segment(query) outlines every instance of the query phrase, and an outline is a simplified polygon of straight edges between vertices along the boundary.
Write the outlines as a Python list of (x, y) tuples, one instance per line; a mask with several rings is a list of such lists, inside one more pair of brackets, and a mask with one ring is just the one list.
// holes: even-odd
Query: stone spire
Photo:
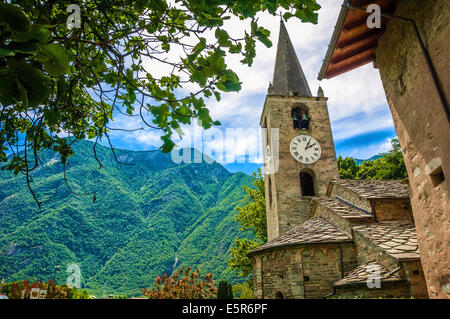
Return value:
[(281, 19), (280, 26), (279, 39), (278, 43), (275, 66), (272, 84), (272, 88), (270, 90), (270, 94), (275, 95), (289, 95), (293, 94), (298, 96), (311, 97), (312, 95), (306, 79), (294, 49), (283, 21)]

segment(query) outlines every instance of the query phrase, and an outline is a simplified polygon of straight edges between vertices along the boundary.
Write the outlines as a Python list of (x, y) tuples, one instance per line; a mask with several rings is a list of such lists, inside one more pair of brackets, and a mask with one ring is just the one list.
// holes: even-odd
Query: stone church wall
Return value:
[(311, 244), (292, 247), (269, 252), (256, 256), (253, 265), (253, 272), (254, 298), (277, 299), (282, 294), (283, 298), (322, 298), (333, 291), (333, 284), (347, 274), (357, 266), (356, 255), (355, 249), (353, 243), (341, 243), (342, 253), (342, 262), (343, 268), (341, 272), (341, 258), (339, 244)]
[(428, 293), (426, 284), (423, 270), (422, 265), (420, 261), (407, 261), (402, 263), (404, 269), (406, 277), (407, 277), (411, 287), (411, 295), (415, 298), (420, 299), (424, 298), (428, 298)]
[[(412, 25), (406, 21), (390, 20), (386, 32), (379, 40), (376, 55), (376, 62), (379, 69), (396, 130), (405, 160), (410, 181), (412, 209), (419, 241), (419, 248), (428, 288), (431, 298), (450, 298), (450, 273), (449, 260), (450, 244), (448, 240), (450, 225), (450, 127), (417, 39)], [(415, 20), (437, 72), (446, 97), (450, 100), (450, 20), (450, 1), (446, 0), (425, 1), (421, 0), (398, 0), (395, 15), (407, 17)]]
[(347, 189), (339, 185), (335, 184), (333, 184), (330, 195), (333, 198), (337, 196), (340, 198), (352, 203), (357, 206), (370, 212), (372, 211), (371, 205), (369, 201), (358, 194)]
[(408, 220), (413, 221), (413, 218), (409, 199), (378, 199), (376, 200), (372, 200), (373, 209), (376, 215), (378, 221)]
[(358, 298), (411, 298), (410, 287), (407, 281), (404, 281), (382, 282), (381, 285), (381, 289), (373, 288), (368, 288), (366, 284), (356, 284), (343, 286), (337, 289), (335, 295), (331, 298), (347, 298), (351, 299)]
[(342, 244), (343, 258), (342, 263), (344, 267), (343, 272), (341, 272), (341, 265), (340, 252), (338, 244), (333, 244), (321, 245), (313, 248), (312, 244), (310, 249), (306, 249), (302, 251), (302, 261), (304, 272), (304, 282), (305, 298), (322, 298), (333, 291), (333, 284), (340, 279), (357, 266), (355, 252), (352, 243)]
[(358, 259), (358, 263), (362, 264), (369, 261), (375, 261), (386, 268), (393, 270), (399, 266), (397, 259), (386, 254), (383, 250), (372, 243), (367, 239), (361, 235), (358, 231), (354, 231), (354, 239), (356, 246)]

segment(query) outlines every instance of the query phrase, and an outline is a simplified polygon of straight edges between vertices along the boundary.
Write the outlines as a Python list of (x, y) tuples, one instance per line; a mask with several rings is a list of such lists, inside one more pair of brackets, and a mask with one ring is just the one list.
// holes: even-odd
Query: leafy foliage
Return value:
[(236, 295), (238, 299), (253, 299), (252, 279), (249, 280), (235, 285), (233, 285), (232, 289), (234, 294)]
[(67, 265), (74, 263), (80, 266), (82, 288), (97, 296), (124, 294), (131, 296), (140, 295), (140, 289), (151, 285), (156, 277), (164, 273), (170, 274), (183, 266), (199, 267), (205, 272), (212, 272), (218, 280), (228, 280), (234, 284), (240, 281), (227, 266), (228, 249), (239, 232), (239, 227), (234, 220), (234, 208), (243, 202), (244, 193), (241, 186), (251, 184), (250, 176), (241, 173), (231, 174), (218, 163), (182, 164), (173, 163), (170, 155), (159, 151), (137, 152), (116, 150), (117, 155), (122, 161), (136, 164), (132, 166), (118, 164), (109, 148), (98, 146), (97, 155), (105, 165), (105, 169), (99, 171), (95, 160), (90, 154), (93, 142), (80, 141), (73, 144), (75, 154), (68, 159), (66, 173), (69, 185), (76, 193), (97, 191), (97, 199), (94, 204), (91, 196), (76, 196), (68, 191), (64, 181), (64, 170), (55, 153), (50, 151), (40, 153), (42, 166), (31, 174), (36, 184), (37, 191), (52, 197), (52, 201), (41, 209), (37, 208), (23, 181), (25, 177), (0, 170), (0, 275), (11, 281), (35, 278), (46, 280), (53, 278), (55, 264), (61, 265), (55, 277), (57, 283), (65, 282), (69, 273), (65, 272)]
[(401, 151), (399, 142), (397, 138), (391, 140), (392, 148), (389, 152), (381, 154), (382, 156), (374, 161), (370, 160), (364, 161), (361, 165), (357, 165), (356, 161), (352, 158), (339, 156), (337, 160), (338, 164), (340, 177), (344, 179), (403, 179), (408, 177), (403, 157)]
[(185, 268), (183, 267), (170, 276), (164, 275), (156, 278), (152, 289), (142, 289), (142, 293), (150, 299), (211, 299), (216, 296), (217, 290), (214, 285), (213, 274), (211, 273), (204, 275), (205, 276), (200, 275), (200, 269), (198, 269), (194, 272), (192, 272), (190, 267)]
[[(29, 190), (33, 193), (29, 173), (39, 166), (36, 154), (41, 150), (52, 150), (60, 154), (63, 164), (73, 152), (70, 144), (60, 137), (60, 133), (66, 133), (78, 140), (106, 138), (109, 142), (110, 125), (117, 113), (140, 117), (144, 126), (162, 131), (162, 150), (168, 153), (174, 146), (172, 139), (174, 132), (181, 134), (180, 125), (188, 124), (196, 118), (205, 129), (221, 124), (211, 118), (205, 100), (213, 96), (220, 101), (221, 92), (239, 91), (242, 87), (238, 77), (227, 65), (224, 59), (229, 55), (241, 55), (241, 63), (252, 66), (257, 41), (270, 47), (269, 30), (258, 24), (257, 14), (263, 11), (275, 16), (280, 9), (287, 11), (283, 15), (285, 20), (295, 17), (307, 22), (316, 23), (319, 6), (314, 0), (278, 0), (270, 1), (252, 0), (246, 1), (232, 0), (124, 1), (79, 1), (81, 24), (73, 28), (67, 23), (72, 17), (66, 11), (73, 0), (45, 1), (14, 0), (0, 4), (0, 161), (8, 162), (7, 151), (13, 152), (14, 156), (5, 167), (17, 173), (24, 172)], [(224, 21), (233, 18), (250, 20), (249, 26), (238, 39), (230, 36), (224, 26)], [(187, 83), (197, 88), (182, 92)], [(28, 147), (32, 149), (35, 161), (30, 161)], [(165, 71), (160, 74), (156, 71), (162, 67)], [(35, 201), (40, 205), (42, 201), (35, 197)]]
[(256, 238), (241, 238), (237, 237), (234, 242), (234, 246), (230, 248), (230, 257), (228, 261), (228, 265), (233, 271), (238, 272), (241, 276), (245, 277), (251, 274), (252, 270), (252, 265), (251, 260), (246, 256), (249, 252), (267, 241), (266, 211), (265, 198), (265, 190), (263, 174), (261, 168), (258, 168), (258, 170), (252, 174), (252, 179), (253, 187), (244, 186), (242, 187), (247, 195), (245, 199), (245, 205), (236, 208), (239, 212), (235, 219), (241, 224), (240, 231), (242, 232), (250, 229)]
[(59, 286), (54, 283), (53, 280), (49, 280), (48, 283), (37, 280), (31, 284), (29, 280), (22, 280), (24, 281), (19, 281), (3, 284), (0, 291), (1, 292), (7, 295), (9, 299), (21, 299), (22, 295), (22, 291), (26, 291), (24, 296), (26, 299), (30, 296), (32, 288), (37, 288), (45, 290), (47, 291), (46, 299), (89, 299), (90, 297), (87, 291), (74, 288), (70, 288), (66, 285)]

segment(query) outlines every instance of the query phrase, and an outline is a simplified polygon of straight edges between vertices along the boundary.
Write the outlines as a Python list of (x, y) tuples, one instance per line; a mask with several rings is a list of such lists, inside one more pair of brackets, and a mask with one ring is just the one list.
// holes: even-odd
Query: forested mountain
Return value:
[[(92, 150), (93, 142), (83, 141), (74, 145), (75, 155), (69, 158), (66, 171), (69, 188), (65, 185), (61, 161), (52, 151), (38, 155), (43, 165), (32, 173), (33, 179), (32, 187), (41, 201), (52, 198), (39, 209), (27, 188), (24, 176), (16, 176), (8, 171), (0, 171), (0, 277), (4, 276), (7, 282), (26, 278), (47, 280), (53, 278), (56, 264), (61, 266), (56, 272), (56, 282), (64, 283), (69, 274), (65, 272), (68, 265), (74, 263), (80, 266), (82, 277), (82, 287), (91, 289), (94, 294), (110, 293), (131, 295), (140, 294), (140, 289), (151, 287), (156, 276), (171, 272), (181, 266), (200, 267), (202, 273), (213, 272), (215, 279), (237, 280), (227, 268), (228, 250), (238, 232), (239, 226), (234, 220), (235, 207), (242, 202), (244, 195), (241, 185), (250, 185), (250, 177), (242, 173), (231, 174), (219, 163), (175, 164), (169, 155), (156, 150), (143, 152), (116, 150), (118, 160), (132, 165), (118, 164), (109, 148), (97, 146), (97, 154), (104, 167), (100, 170)], [(83, 196), (73, 194), (70, 189), (77, 194), (97, 193), (95, 202), (92, 194)]]

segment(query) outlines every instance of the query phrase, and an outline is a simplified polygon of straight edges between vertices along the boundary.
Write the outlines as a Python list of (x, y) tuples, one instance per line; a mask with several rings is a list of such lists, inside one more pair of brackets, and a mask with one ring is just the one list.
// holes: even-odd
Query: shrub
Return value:
[(200, 270), (198, 269), (194, 272), (191, 271), (191, 267), (185, 268), (183, 267), (169, 277), (165, 274), (156, 278), (152, 289), (142, 289), (143, 294), (150, 299), (210, 299), (215, 297), (217, 290), (214, 286), (213, 275), (212, 273), (202, 276), (199, 274)]

